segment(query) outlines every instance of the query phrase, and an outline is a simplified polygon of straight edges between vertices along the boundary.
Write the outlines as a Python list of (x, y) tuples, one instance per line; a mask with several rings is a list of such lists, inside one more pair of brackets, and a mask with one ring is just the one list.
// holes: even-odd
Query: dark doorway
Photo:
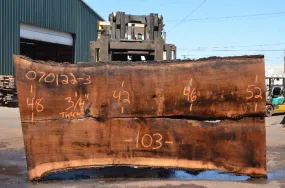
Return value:
[(21, 38), (20, 41), (20, 54), (32, 58), (30, 59), (38, 60), (49, 61), (64, 62), (68, 62), (73, 63), (74, 56), (73, 55), (74, 53), (73, 46), (70, 46), (52, 43), (45, 42), (27, 39)]

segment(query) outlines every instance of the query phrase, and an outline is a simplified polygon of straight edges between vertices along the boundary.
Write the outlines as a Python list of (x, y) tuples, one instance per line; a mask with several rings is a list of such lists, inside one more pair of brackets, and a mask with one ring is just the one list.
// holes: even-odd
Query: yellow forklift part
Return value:
[(274, 113), (285, 113), (285, 104), (282, 104), (277, 106), (279, 107), (277, 108), (274, 107)]

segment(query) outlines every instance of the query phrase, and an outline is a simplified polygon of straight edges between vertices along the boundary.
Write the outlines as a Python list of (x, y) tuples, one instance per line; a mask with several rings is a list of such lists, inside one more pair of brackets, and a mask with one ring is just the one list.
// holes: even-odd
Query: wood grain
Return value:
[(257, 176), (266, 175), (265, 139), (260, 139), (265, 137), (264, 120), (255, 118), (247, 118), (237, 121), (227, 120), (215, 123), (200, 121), (163, 118), (145, 118), (141, 119), (131, 118), (115, 118), (102, 122), (91, 118), (82, 120), (57, 120), (41, 121), (34, 123), (23, 123), (24, 139), (27, 155), (29, 177), (32, 179), (41, 177), (44, 173), (61, 169), (68, 168), (109, 165), (126, 165), (147, 166), (191, 169), (214, 169)]
[(36, 62), (20, 56), (14, 56), (17, 90), (30, 180), (40, 178), (46, 174), (57, 170), (110, 165), (128, 165), (191, 169), (215, 169), (229, 172), (247, 174), (253, 176), (266, 176), (266, 153), (264, 113), (265, 109), (265, 95), (264, 60), (262, 56), (253, 56), (203, 59), (196, 61), (150, 62), (129, 63), (125, 62), (92, 63), (81, 63), (76, 65), (47, 62)]
[[(27, 92), (21, 92), (18, 98), (21, 105), (25, 103), (28, 97), (44, 98), (41, 103), (44, 107), (44, 113), (34, 113), (34, 120), (38, 120), (58, 118), (62, 117), (62, 112), (80, 112), (80, 117), (84, 117), (86, 109), (90, 106), (90, 115), (94, 117), (131, 117), (186, 116), (218, 118), (225, 117), (238, 117), (250, 114), (253, 115), (259, 115), (265, 112), (265, 85), (264, 60), (260, 57), (249, 57), (212, 59), (200, 61), (179, 62), (167, 63), (142, 63), (138, 64), (122, 63), (115, 63), (111, 64), (99, 63), (86, 65), (54, 66), (48, 64), (36, 63), (26, 59), (15, 56), (15, 62), (17, 81), (19, 87), (19, 91), (25, 90), (26, 91), (33, 85), (34, 88), (33, 93)], [(22, 105), (21, 112), (24, 121), (31, 121), (30, 106)], [(78, 107), (68, 109), (73, 102), (76, 103), (80, 97), (85, 103), (83, 108)], [(48, 74), (58, 75), (58, 85), (55, 78), (53, 82), (47, 83), (53, 78)], [(35, 74), (28, 71), (37, 73), (36, 77), (32, 80), (28, 80), (26, 74), (33, 78)], [(63, 84), (66, 80), (66, 75), (68, 78), (68, 84)], [(90, 76), (90, 81), (85, 80)]]

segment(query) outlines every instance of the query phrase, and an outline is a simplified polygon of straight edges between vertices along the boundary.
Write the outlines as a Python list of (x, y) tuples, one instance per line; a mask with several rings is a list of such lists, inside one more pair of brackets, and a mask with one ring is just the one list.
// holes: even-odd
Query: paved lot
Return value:
[(251, 179), (247, 176), (236, 176), (215, 171), (208, 171), (197, 174), (193, 174), (178, 170), (148, 169), (137, 169), (124, 167), (120, 167), (94, 170), (89, 170), (66, 173), (61, 173), (46, 177), (46, 181), (34, 182), (28, 182), (27, 178), (26, 163), (19, 112), (19, 108), (6, 108), (0, 107), (0, 187), (32, 187), (41, 188), (50, 187), (57, 188), (61, 187), (65, 188), (98, 187), (156, 187), (165, 188), (169, 187), (182, 188), (191, 187), (195, 188), (216, 187), (224, 188), (258, 187), (285, 188), (285, 128), (280, 123), (284, 116), (275, 116), (266, 119), (267, 153), (268, 180), (262, 179)]

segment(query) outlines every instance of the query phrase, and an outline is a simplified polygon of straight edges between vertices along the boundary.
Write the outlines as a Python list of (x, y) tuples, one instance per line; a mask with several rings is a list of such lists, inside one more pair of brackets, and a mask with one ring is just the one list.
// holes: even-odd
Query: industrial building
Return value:
[(14, 72), (13, 67), (12, 54), (19, 54), (27, 56), (33, 59), (42, 60), (46, 61), (51, 60), (59, 62), (73, 62), (88, 61), (89, 55), (90, 41), (94, 41), (97, 40), (97, 21), (101, 21), (104, 19), (82, 0), (0, 0), (0, 75), (13, 75)]

